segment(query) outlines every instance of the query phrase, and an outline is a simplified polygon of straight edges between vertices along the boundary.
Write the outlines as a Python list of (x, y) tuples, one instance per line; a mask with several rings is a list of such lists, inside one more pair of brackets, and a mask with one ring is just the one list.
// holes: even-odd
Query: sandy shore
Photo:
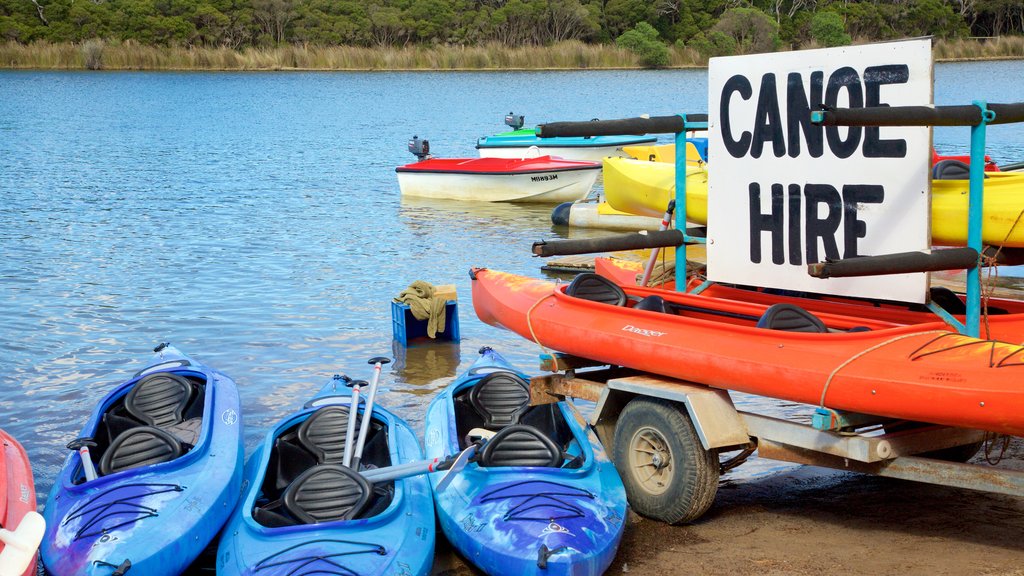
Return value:
[[(691, 526), (673, 526), (632, 515), (617, 558), (607, 574), (678, 575), (784, 575), (860, 574), (1024, 576), (1024, 498), (1012, 497), (808, 467), (797, 467), (771, 476), (734, 481), (724, 477), (714, 504), (707, 514)], [(459, 575), (476, 573), (440, 541), (437, 574)], [(1024, 470), (1024, 440), (1017, 438), (998, 467)]]

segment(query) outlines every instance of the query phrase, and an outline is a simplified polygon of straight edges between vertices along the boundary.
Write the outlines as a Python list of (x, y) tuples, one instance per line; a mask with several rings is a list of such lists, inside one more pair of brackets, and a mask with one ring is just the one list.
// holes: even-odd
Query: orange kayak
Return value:
[[(751, 288), (739, 288), (722, 284), (712, 284), (699, 295), (760, 304), (767, 306), (777, 303), (787, 303), (800, 306), (813, 313), (828, 313), (878, 319), (900, 324), (918, 324), (940, 321), (939, 317), (930, 311), (922, 310), (920, 306), (893, 302), (874, 301), (816, 294), (812, 297), (787, 296)], [(1024, 301), (1000, 298), (989, 298), (988, 303), (989, 315), (987, 325), (982, 326), (981, 333), (985, 337), (1012, 343), (1024, 343)], [(613, 258), (595, 258), (595, 272), (624, 287), (635, 286), (637, 275), (643, 272), (643, 263)], [(944, 295), (950, 302), (939, 302), (961, 322), (965, 322), (964, 313), (954, 309), (965, 307), (963, 296), (946, 290)], [(653, 289), (675, 292), (675, 281), (670, 281)], [(691, 279), (689, 289), (696, 287), (702, 280)]]
[[(1024, 346), (961, 336), (939, 321), (907, 325), (869, 318), (826, 313), (795, 315), (828, 332), (791, 332), (793, 317), (778, 313), (786, 307), (639, 288), (625, 288), (622, 306), (568, 294), (585, 290), (492, 270), (474, 269), (472, 275), (473, 304), (478, 317), (487, 324), (506, 328), (551, 350), (725, 389), (867, 414), (1024, 435)], [(634, 308), (651, 306), (651, 297), (663, 298), (667, 312)]]

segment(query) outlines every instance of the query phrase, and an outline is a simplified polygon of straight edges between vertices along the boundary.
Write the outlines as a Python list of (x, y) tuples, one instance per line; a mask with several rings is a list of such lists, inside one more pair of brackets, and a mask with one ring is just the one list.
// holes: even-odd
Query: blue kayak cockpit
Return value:
[[(202, 432), (207, 380), (200, 372), (179, 372), (153, 372), (141, 377), (122, 395), (106, 407), (92, 436), (76, 440), (73, 444), (87, 443), (91, 457), (99, 477), (137, 468), (172, 461), (188, 453), (198, 444)], [(72, 484), (81, 484), (87, 481), (85, 469), (79, 465), (72, 480)]]
[[(349, 426), (349, 406), (330, 404), (308, 412), (308, 417), (287, 427), (275, 438), (259, 494), (251, 512), (253, 520), (265, 527), (275, 528), (372, 517), (387, 509), (394, 496), (394, 482), (369, 483), (357, 470), (341, 465)], [(370, 423), (360, 463), (360, 469), (380, 468), (392, 465), (386, 424), (374, 416)]]
[(455, 392), (453, 398), (456, 426), (460, 451), (468, 447), (483, 430), (488, 437), (479, 454), (477, 462), (480, 467), (517, 467), (580, 468), (584, 459), (577, 441), (557, 404), (530, 405), (529, 384), (517, 374), (507, 371), (494, 371), (480, 378), (474, 385)]

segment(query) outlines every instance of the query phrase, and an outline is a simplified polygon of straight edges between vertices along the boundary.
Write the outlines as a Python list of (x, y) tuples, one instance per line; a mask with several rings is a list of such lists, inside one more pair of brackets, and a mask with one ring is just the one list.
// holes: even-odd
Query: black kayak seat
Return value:
[(536, 428), (524, 425), (513, 425), (502, 429), (489, 440), (484, 446), (478, 462), (481, 467), (508, 467), (521, 466), (544, 467), (560, 467), (564, 459), (562, 453), (553, 441)]
[(632, 307), (636, 310), (640, 310), (651, 311), (661, 313), (672, 313), (672, 311), (665, 300), (661, 296), (655, 295), (651, 295), (642, 299)]
[(142, 466), (157, 464), (170, 461), (180, 456), (184, 452), (180, 441), (173, 435), (159, 428), (150, 426), (143, 426), (131, 429), (118, 435), (104, 453), (99, 463), (99, 471), (102, 476)]
[(965, 180), (969, 179), (969, 165), (963, 161), (952, 159), (946, 159), (935, 163), (932, 170), (932, 178), (935, 180)]
[(529, 408), (530, 397), (529, 384), (516, 374), (506, 371), (497, 371), (489, 374), (480, 379), (469, 392), (469, 402), (477, 413), (484, 418), (483, 427), (489, 430), (498, 430), (507, 426), (517, 424), (522, 416)]
[(319, 464), (339, 464), (343, 462), (344, 449), (348, 431), (349, 411), (348, 407), (336, 405), (329, 405), (321, 408), (312, 413), (300, 426), (297, 433), (299, 443), (313, 455)]
[(145, 376), (134, 385), (125, 398), (125, 407), (128, 413), (145, 424), (151, 426), (165, 427), (179, 423), (183, 420), (183, 415), (193, 392), (193, 385), (184, 377), (171, 373), (161, 372)]
[(282, 499), (285, 510), (301, 523), (310, 524), (354, 519), (367, 507), (373, 493), (372, 486), (361, 474), (341, 465), (327, 464), (312, 467), (295, 479), (283, 493)]
[(581, 273), (575, 277), (566, 289), (566, 295), (592, 301), (609, 304), (616, 306), (623, 306), (628, 299), (622, 288), (607, 278), (594, 273)]
[(827, 333), (828, 329), (822, 321), (811, 313), (804, 309), (788, 303), (777, 303), (768, 307), (758, 321), (755, 327), (783, 331), (813, 333)]

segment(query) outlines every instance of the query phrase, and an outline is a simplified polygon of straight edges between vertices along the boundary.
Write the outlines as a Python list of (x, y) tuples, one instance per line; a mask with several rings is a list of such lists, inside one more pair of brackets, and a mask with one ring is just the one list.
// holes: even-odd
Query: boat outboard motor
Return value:
[(522, 128), (525, 122), (524, 115), (516, 115), (512, 112), (505, 116), (505, 124), (509, 126), (514, 130), (518, 130)]
[(408, 141), (408, 148), (409, 152), (415, 155), (420, 162), (430, 157), (430, 152), (429, 141), (425, 139), (420, 139), (415, 134), (412, 139)]

